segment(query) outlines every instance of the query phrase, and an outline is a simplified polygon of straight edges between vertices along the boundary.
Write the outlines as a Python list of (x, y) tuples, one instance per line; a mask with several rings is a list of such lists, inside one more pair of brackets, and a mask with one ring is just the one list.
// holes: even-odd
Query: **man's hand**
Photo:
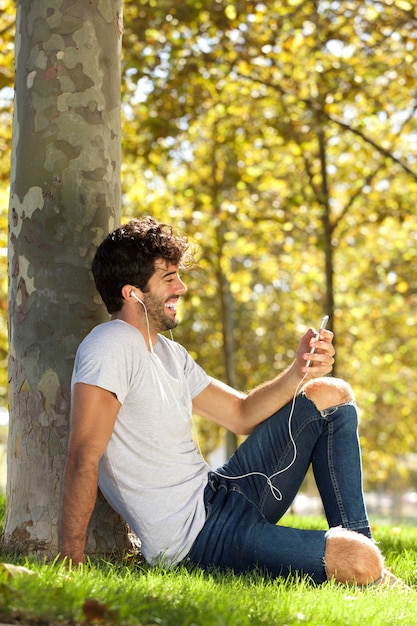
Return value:
[[(325, 376), (333, 370), (335, 350), (332, 343), (334, 334), (331, 331), (323, 329), (320, 332), (320, 338), (316, 340), (317, 331), (311, 328), (302, 336), (297, 352), (296, 363), (299, 370), (302, 375), (307, 374), (309, 379)], [(307, 361), (312, 361), (308, 367)], [(314, 352), (310, 353), (312, 348), (314, 348)]]
[(74, 387), (71, 404), (71, 422), (68, 455), (64, 475), (62, 499), (59, 521), (59, 550), (61, 559), (68, 557), (74, 565), (83, 562), (84, 551), (88, 524), (96, 502), (98, 482), (98, 465), (111, 437), (116, 419), (121, 406), (115, 395), (102, 388), (81, 383), (77, 383)]

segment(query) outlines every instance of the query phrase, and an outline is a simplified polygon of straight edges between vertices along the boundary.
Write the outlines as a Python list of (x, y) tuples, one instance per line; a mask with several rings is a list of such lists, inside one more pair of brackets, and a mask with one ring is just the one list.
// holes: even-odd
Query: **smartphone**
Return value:
[[(325, 315), (322, 319), (318, 330), (315, 336), (315, 340), (318, 340), (320, 337), (320, 331), (325, 328), (329, 319), (329, 315)], [(310, 359), (306, 361), (306, 367), (309, 367), (311, 363), (311, 359)], [(315, 349), (313, 346), (310, 351), (310, 355), (314, 353)]]

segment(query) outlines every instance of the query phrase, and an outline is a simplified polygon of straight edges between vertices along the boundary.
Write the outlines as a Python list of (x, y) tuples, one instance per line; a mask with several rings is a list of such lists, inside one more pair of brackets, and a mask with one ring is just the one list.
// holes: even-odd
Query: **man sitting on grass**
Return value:
[[(97, 484), (111, 505), (141, 538), (143, 555), (149, 563), (180, 564), (245, 572), (256, 569), (275, 577), (301, 573), (320, 583), (328, 579), (365, 585), (385, 578), (383, 557), (373, 542), (363, 497), (361, 459), (357, 430), (358, 420), (353, 392), (345, 381), (324, 376), (332, 370), (334, 351), (331, 331), (322, 330), (317, 340), (312, 328), (302, 336), (294, 361), (283, 373), (248, 393), (241, 393), (207, 375), (182, 346), (159, 333), (176, 327), (178, 299), (187, 291), (179, 273), (194, 262), (188, 239), (150, 217), (132, 221), (110, 233), (98, 248), (92, 265), (96, 285), (111, 318), (97, 327), (80, 343), (73, 371), (70, 441), (64, 479), (60, 524), (59, 552), (76, 563), (82, 562), (88, 523), (96, 501)], [(193, 412), (238, 434), (249, 435), (228, 462), (216, 471), (208, 467), (192, 440)], [(299, 490), (311, 463), (330, 530), (301, 530), (277, 525)]]

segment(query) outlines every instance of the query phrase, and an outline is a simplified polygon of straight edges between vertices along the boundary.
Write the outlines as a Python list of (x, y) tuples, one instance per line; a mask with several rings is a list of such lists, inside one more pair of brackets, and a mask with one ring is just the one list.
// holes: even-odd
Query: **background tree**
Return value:
[[(135, 191), (127, 188), (131, 212), (151, 211), (182, 221), (203, 245), (203, 256), (210, 258), (215, 246), (210, 235), (214, 207), (219, 205), (218, 182), (208, 175), (213, 152), (206, 143), (214, 115), (223, 119), (212, 134), (222, 146), (223, 159), (216, 161), (222, 175), (222, 227), (229, 239), (229, 263), (224, 256), (222, 266), (235, 299), (235, 312), (249, 295), (244, 285), (252, 285), (251, 314), (235, 327), (237, 352), (236, 363), (240, 363), (239, 339), (244, 337), (244, 351), (257, 355), (238, 379), (242, 387), (265, 375), (275, 361), (280, 343), (276, 325), (298, 332), (302, 324), (317, 323), (323, 309), (330, 313), (338, 344), (338, 371), (351, 379), (363, 410), (362, 440), (373, 484), (405, 466), (404, 454), (415, 446), (414, 393), (404, 394), (404, 379), (409, 390), (415, 387), (415, 376), (406, 364), (406, 378), (397, 376), (403, 353), (415, 350), (413, 277), (416, 247), (408, 247), (401, 277), (387, 269), (394, 263), (393, 252), (401, 249), (404, 228), (409, 242), (415, 238), (416, 171), (413, 144), (415, 131), (416, 25), (415, 8), (408, 2), (337, 2), (217, 2), (202, 10), (198, 2), (167, 3), (160, 7), (126, 1), (125, 65), (127, 69), (127, 113), (132, 131), (140, 124), (142, 142), (135, 142), (135, 171), (139, 160), (146, 179), (140, 186), (140, 202), (134, 203)], [(198, 345), (216, 346), (217, 325), (206, 324)], [(390, 399), (401, 397), (401, 429)], [(392, 314), (400, 319), (395, 340), (391, 340)], [(396, 448), (378, 445), (395, 434)], [(130, 141), (125, 142), (125, 166), (128, 173)], [(204, 283), (217, 283), (208, 266)], [(210, 304), (199, 297), (206, 318)], [(236, 260), (245, 259), (241, 272), (236, 272)], [(290, 346), (295, 332), (290, 332), (284, 346)], [(260, 267), (268, 267), (263, 276), (255, 275)], [(273, 311), (268, 325), (265, 313)]]

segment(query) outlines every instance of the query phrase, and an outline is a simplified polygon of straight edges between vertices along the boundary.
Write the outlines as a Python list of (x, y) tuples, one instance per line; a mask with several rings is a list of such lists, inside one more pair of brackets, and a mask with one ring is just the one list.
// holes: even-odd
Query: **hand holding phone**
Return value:
[[(325, 315), (322, 319), (318, 330), (315, 336), (315, 340), (319, 340), (320, 338), (320, 334), (321, 330), (325, 329), (328, 321), (329, 319), (329, 315)], [(306, 367), (309, 367), (311, 363), (311, 359), (306, 360)], [(313, 354), (315, 352), (315, 348), (313, 346), (310, 351), (310, 354)]]

